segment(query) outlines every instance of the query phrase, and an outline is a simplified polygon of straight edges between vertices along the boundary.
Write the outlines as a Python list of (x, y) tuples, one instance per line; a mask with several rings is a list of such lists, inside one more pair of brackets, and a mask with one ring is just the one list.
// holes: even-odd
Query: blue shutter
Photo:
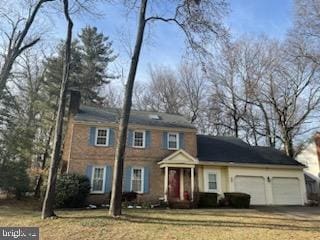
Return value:
[(184, 133), (180, 132), (179, 135), (179, 149), (184, 149)]
[(149, 167), (144, 167), (144, 187), (143, 191), (144, 193), (148, 193), (149, 191), (149, 186), (150, 176), (150, 172)]
[(163, 132), (162, 139), (162, 148), (164, 149), (168, 149), (168, 141), (167, 140), (168, 136), (168, 132)]
[(90, 184), (91, 186), (92, 174), (92, 165), (87, 165), (87, 166), (85, 174), (88, 178), (90, 180)]
[(109, 146), (114, 146), (115, 142), (115, 130), (111, 128), (109, 130)]
[(112, 170), (112, 166), (105, 165), (107, 166), (105, 166), (106, 168), (105, 183), (105, 193), (107, 193), (111, 192), (112, 186), (112, 174), (113, 174)]
[(130, 192), (131, 190), (131, 172), (132, 168), (133, 167), (129, 166), (125, 168), (125, 173), (124, 177), (125, 175), (124, 184), (124, 192)]
[(90, 127), (89, 130), (89, 145), (93, 145), (91, 146), (95, 145), (95, 141), (96, 137), (95, 134), (96, 136), (96, 128), (94, 127)]
[(145, 145), (147, 149), (148, 148), (151, 146), (151, 131), (146, 131), (146, 141), (145, 139), (146, 143)]
[(127, 135), (127, 145), (128, 147), (132, 147), (133, 143), (133, 131), (129, 129)]

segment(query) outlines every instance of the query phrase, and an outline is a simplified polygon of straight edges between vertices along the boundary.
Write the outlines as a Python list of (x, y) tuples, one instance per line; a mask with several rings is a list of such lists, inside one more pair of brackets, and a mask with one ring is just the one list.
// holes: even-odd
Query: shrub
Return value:
[(61, 208), (61, 207), (72, 208), (83, 207), (85, 203), (87, 197), (90, 191), (90, 183), (89, 179), (85, 176), (77, 174), (63, 174), (57, 179), (55, 203), (56, 207)]
[(200, 192), (199, 194), (198, 207), (201, 208), (210, 208), (217, 207), (218, 203), (217, 198), (218, 200), (218, 194), (216, 193), (210, 193)]
[(122, 201), (128, 202), (132, 202), (136, 200), (137, 198), (137, 193), (135, 192), (123, 192), (122, 197)]
[(224, 193), (225, 197), (225, 198), (227, 202), (231, 207), (238, 208), (249, 208), (250, 204), (250, 200), (251, 196), (249, 194), (236, 192), (228, 192), (230, 193)]
[(14, 194), (17, 199), (20, 199), (29, 189), (29, 177), (27, 173), (27, 168), (25, 162), (21, 161), (10, 161), (8, 162), (0, 165), (0, 189), (3, 191)]

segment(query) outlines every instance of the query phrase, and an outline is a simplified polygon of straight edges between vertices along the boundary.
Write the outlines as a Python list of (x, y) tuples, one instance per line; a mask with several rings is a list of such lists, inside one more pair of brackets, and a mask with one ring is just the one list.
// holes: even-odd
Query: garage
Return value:
[(236, 176), (235, 179), (235, 191), (238, 192), (243, 192), (251, 195), (251, 204), (254, 205), (266, 205), (266, 199), (265, 182), (264, 178), (259, 176)]
[(302, 200), (301, 197), (300, 187), (300, 183), (298, 178), (285, 178), (275, 177), (273, 178), (272, 179), (272, 188), (273, 200), (273, 204), (278, 205), (301, 205)]

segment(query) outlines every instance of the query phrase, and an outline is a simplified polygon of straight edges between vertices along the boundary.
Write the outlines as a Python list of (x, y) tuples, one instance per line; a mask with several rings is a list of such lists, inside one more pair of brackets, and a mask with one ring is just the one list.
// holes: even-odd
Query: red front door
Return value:
[(180, 170), (178, 169), (169, 169), (169, 188), (169, 198), (179, 198), (180, 196)]

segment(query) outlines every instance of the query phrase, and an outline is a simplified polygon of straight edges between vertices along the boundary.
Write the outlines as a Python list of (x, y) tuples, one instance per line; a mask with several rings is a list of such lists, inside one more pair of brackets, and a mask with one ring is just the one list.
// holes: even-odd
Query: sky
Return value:
[[(272, 38), (281, 40), (285, 38), (286, 33), (291, 27), (293, 15), (293, 0), (230, 0), (230, 12), (224, 21), (226, 25), (230, 30), (233, 39), (245, 35), (254, 36), (265, 35)], [(122, 83), (124, 82), (128, 71), (128, 67), (130, 59), (129, 46), (133, 47), (136, 31), (136, 13), (133, 11), (128, 14), (127, 10), (120, 4), (105, 4), (97, 5), (97, 10), (102, 14), (99, 18), (88, 16), (85, 14), (75, 16), (75, 21), (74, 32), (78, 32), (83, 27), (87, 25), (95, 26), (112, 40), (115, 52), (119, 55), (117, 63), (112, 66), (113, 70), (123, 75)], [(148, 78), (148, 74), (150, 66), (163, 65), (176, 67), (180, 63), (182, 55), (184, 54), (184, 35), (176, 26), (160, 22), (148, 26), (145, 40), (140, 59), (137, 75), (137, 81), (146, 81)], [(62, 16), (55, 24), (54, 38), (63, 38), (65, 34), (65, 23)]]

